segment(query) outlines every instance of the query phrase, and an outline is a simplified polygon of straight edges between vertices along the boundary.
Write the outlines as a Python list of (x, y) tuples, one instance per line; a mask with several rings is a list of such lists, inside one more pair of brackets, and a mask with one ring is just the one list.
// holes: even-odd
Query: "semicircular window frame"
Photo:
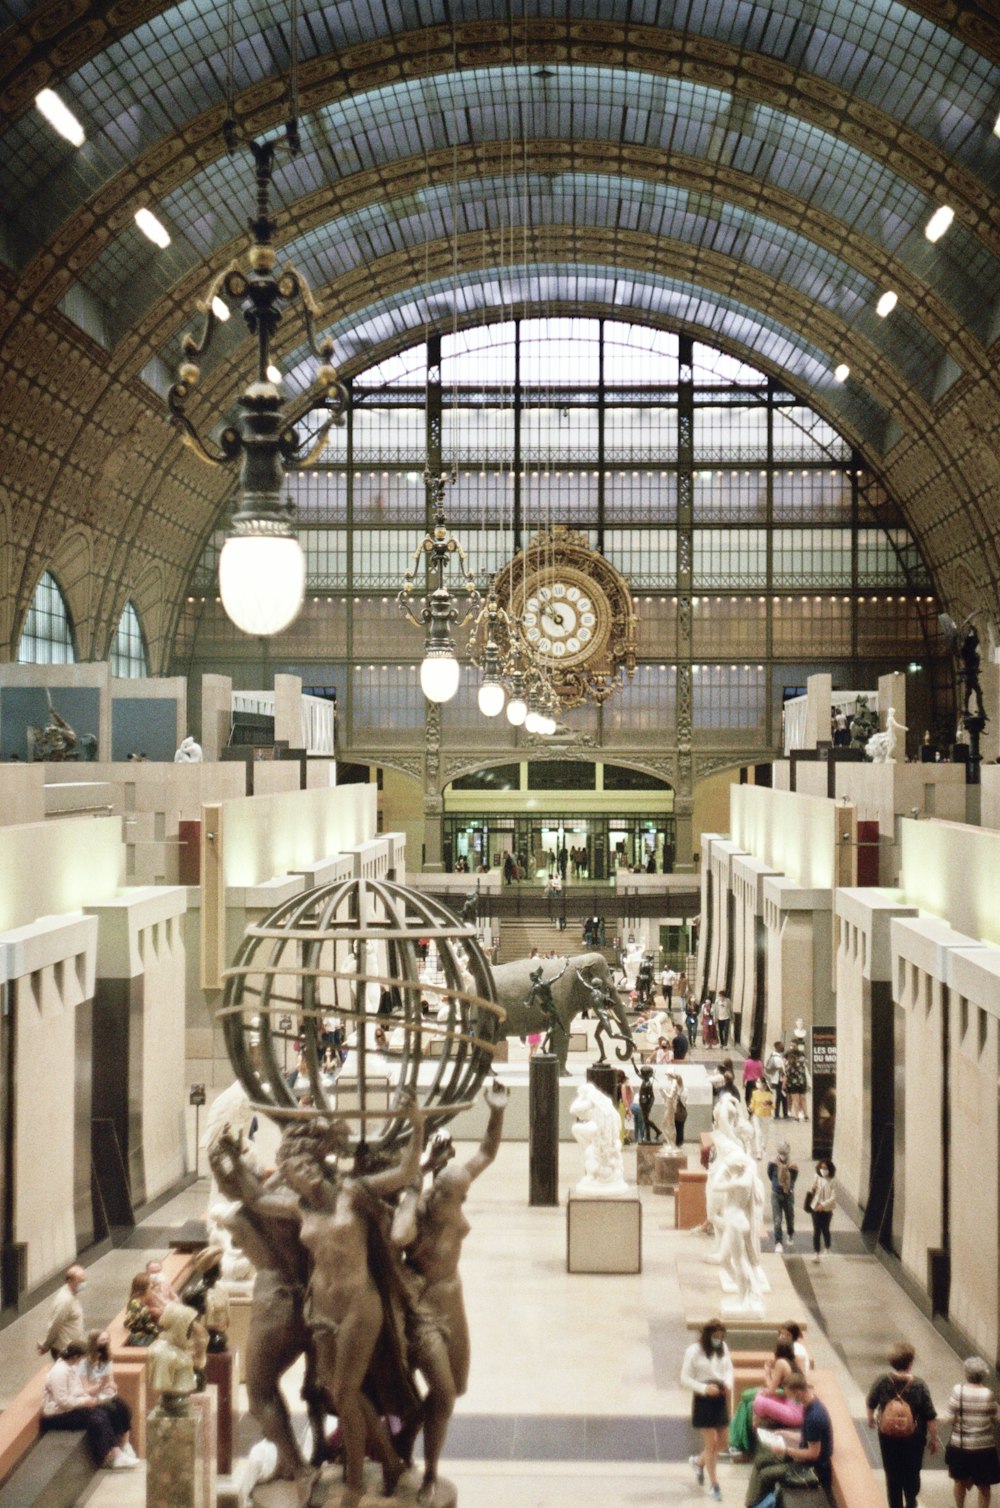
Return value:
[(112, 677), (123, 679), (140, 679), (149, 676), (149, 662), (147, 641), (136, 605), (130, 597), (124, 607), (110, 647), (109, 656)]
[(76, 664), (78, 659), (74, 625), (65, 596), (55, 576), (46, 569), (39, 578), (24, 623), (18, 643), (16, 662), (20, 664)]

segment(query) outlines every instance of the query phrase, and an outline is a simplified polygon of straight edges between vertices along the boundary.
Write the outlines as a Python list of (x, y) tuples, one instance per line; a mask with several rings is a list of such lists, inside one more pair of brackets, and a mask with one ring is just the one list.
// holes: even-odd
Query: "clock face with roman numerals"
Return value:
[(507, 605), (565, 708), (587, 701), (604, 702), (635, 668), (636, 626), (630, 590), (624, 578), (585, 536), (561, 525), (540, 531), (496, 576), (493, 587), (499, 602)]
[(525, 637), (539, 658), (554, 668), (574, 666), (586, 661), (602, 650), (609, 632), (611, 612), (607, 597), (600, 585), (592, 581), (581, 571), (565, 566), (541, 567), (526, 578), (520, 594), (519, 611)]

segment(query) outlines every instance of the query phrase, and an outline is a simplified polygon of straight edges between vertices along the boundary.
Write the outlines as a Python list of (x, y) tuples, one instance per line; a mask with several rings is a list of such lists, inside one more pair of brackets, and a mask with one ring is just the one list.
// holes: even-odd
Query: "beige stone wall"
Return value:
[(1000, 1202), (996, 1172), (1000, 1133), (997, 1086), (1000, 1075), (1000, 949), (956, 950), (951, 959), (950, 1023), (951, 1057), (950, 1087), (951, 1122), (950, 1155), (952, 1201), (951, 1214), (951, 1288), (949, 1316), (986, 1356), (995, 1356), (1000, 1345), (1000, 1307), (997, 1266), (1000, 1237)]
[(837, 1115), (834, 1152), (839, 1182), (856, 1205), (863, 1205), (867, 1197), (870, 1168), (870, 1142), (865, 1086), (870, 1066), (866, 1031), (865, 973), (871, 939), (860, 917), (837, 915), (836, 988), (838, 1069), (837, 1074)]
[(27, 1246), (27, 1284), (30, 1289), (68, 1265), (78, 1250), (76, 1219), (79, 1137), (85, 1137), (85, 1173), (90, 1169), (89, 1097), (83, 1108), (87, 1123), (77, 1127), (76, 1098), (78, 1010), (87, 1009), (84, 1031), (89, 1069), (89, 1004), (93, 997), (98, 928), (97, 920), (77, 914), (65, 917), (48, 917), (0, 936), (0, 966), (10, 989), (15, 1031), (14, 1238)]

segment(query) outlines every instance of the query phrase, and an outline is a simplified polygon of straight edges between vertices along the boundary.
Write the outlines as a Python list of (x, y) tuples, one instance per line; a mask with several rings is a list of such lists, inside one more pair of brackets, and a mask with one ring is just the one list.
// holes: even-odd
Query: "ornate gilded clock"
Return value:
[(564, 708), (588, 701), (604, 702), (626, 674), (634, 674), (636, 626), (630, 591), (624, 578), (582, 535), (561, 525), (540, 531), (497, 576), (493, 586), (500, 604), (509, 605), (531, 650), (547, 672)]

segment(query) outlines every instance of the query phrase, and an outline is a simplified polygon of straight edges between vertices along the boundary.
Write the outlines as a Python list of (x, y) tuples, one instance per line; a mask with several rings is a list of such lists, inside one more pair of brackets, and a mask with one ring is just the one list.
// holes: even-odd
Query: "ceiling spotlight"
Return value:
[(836, 382), (841, 383), (845, 382), (850, 374), (850, 367), (845, 363), (839, 363), (834, 370), (834, 377)]
[(950, 207), (945, 205), (939, 207), (930, 218), (925, 229), (925, 237), (932, 242), (936, 242), (944, 235), (951, 225), (954, 219), (954, 210)]
[(136, 225), (144, 235), (160, 249), (165, 249), (170, 243), (171, 238), (167, 230), (159, 220), (149, 209), (144, 207), (139, 209), (134, 216)]
[(266, 374), (268, 381), (275, 385), (281, 384), (282, 378), (282, 372), (272, 363), (266, 367)]
[(879, 316), (883, 318), (887, 316), (896, 306), (898, 302), (898, 296), (895, 291), (889, 290), (880, 297), (876, 306), (876, 311)]
[(230, 317), (231, 312), (227, 304), (217, 295), (213, 295), (211, 302), (211, 309), (216, 318), (221, 322), (226, 322)]
[(82, 126), (73, 114), (53, 90), (45, 88), (36, 95), (35, 103), (40, 112), (54, 129), (74, 146), (78, 147), (82, 145), (85, 139), (85, 134)]

